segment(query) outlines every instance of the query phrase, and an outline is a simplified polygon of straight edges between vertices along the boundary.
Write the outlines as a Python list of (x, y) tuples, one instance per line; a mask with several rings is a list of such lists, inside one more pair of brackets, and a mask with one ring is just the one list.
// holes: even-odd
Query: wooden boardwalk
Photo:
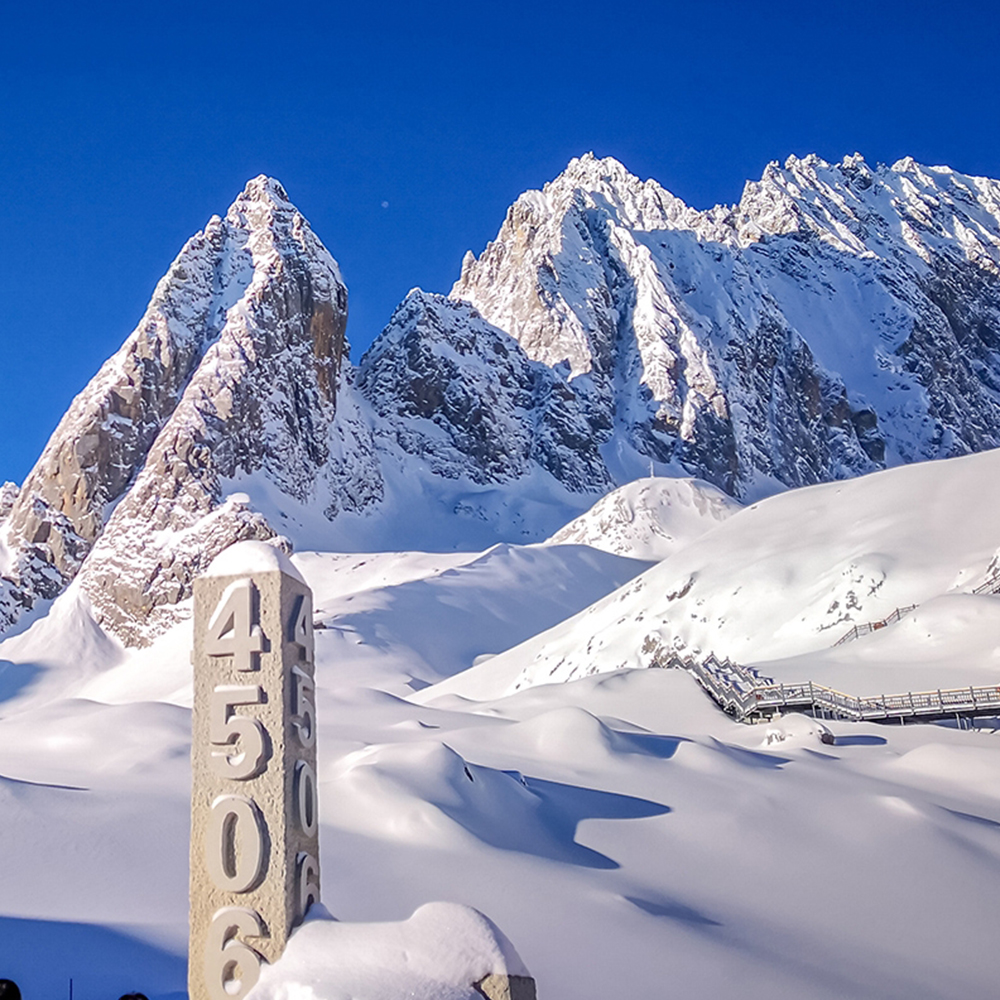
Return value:
[(673, 655), (655, 662), (658, 667), (683, 669), (692, 674), (707, 693), (723, 710), (738, 720), (749, 723), (766, 720), (786, 711), (806, 712), (820, 718), (887, 723), (926, 722), (1000, 715), (1000, 686), (974, 686), (862, 697), (847, 694), (813, 682), (781, 683), (727, 659), (721, 660), (710, 654), (703, 660)]
[[(835, 642), (833, 646), (838, 646), (857, 639), (861, 636), (884, 628), (899, 621), (908, 614), (917, 609), (920, 605), (911, 605), (895, 609), (890, 615), (881, 620), (856, 624)], [(1000, 576), (995, 576), (973, 589), (970, 593), (976, 595), (995, 595), (1000, 594)]]

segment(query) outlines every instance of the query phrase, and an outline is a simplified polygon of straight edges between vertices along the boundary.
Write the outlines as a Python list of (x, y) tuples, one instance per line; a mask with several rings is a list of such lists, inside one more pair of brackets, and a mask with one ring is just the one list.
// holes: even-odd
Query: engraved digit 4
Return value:
[(241, 671), (259, 670), (259, 654), (268, 650), (268, 642), (256, 620), (259, 596), (256, 587), (251, 579), (247, 578), (233, 582), (226, 588), (218, 605), (209, 622), (205, 643), (205, 652), (212, 657), (232, 656), (235, 669)]
[(314, 633), (312, 617), (312, 600), (310, 594), (301, 594), (296, 599), (294, 610), (289, 625), (289, 641), (298, 646), (298, 658), (312, 664), (314, 648)]

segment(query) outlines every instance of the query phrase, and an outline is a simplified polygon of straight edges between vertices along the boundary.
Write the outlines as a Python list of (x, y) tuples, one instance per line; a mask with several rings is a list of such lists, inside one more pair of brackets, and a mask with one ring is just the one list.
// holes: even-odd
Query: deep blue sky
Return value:
[(227, 207), (248, 178), (264, 171), (279, 178), (342, 266), (350, 291), (349, 335), (357, 358), (411, 286), (448, 291), (467, 248), (478, 252), (495, 233), (510, 202), (525, 188), (538, 187), (586, 149), (617, 157), (640, 176), (652, 176), (697, 208), (738, 199), (745, 178), (757, 178), (768, 160), (815, 151), (830, 160), (858, 150), (873, 162), (906, 156), (1000, 177), (999, 15), (996, 2), (752, 2), (637, 0), (574, 3), (471, 0), (421, 3), (262, 2), (26, 3), (0, 0), (0, 475), (21, 482), (72, 398), (135, 326), (155, 285), (186, 238)]

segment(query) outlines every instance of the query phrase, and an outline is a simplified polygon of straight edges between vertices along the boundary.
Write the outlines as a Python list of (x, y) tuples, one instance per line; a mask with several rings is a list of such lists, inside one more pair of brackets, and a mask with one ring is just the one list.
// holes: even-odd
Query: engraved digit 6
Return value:
[(299, 852), (297, 856), (299, 911), (300, 918), (304, 918), (310, 905), (320, 901), (319, 878), (319, 868), (315, 858), (306, 852)]
[(252, 910), (239, 907), (225, 907), (215, 913), (208, 930), (204, 959), (204, 974), (210, 1000), (242, 1000), (257, 982), (260, 974), (260, 955), (235, 937), (237, 933), (250, 937), (264, 937), (264, 929), (259, 915)]
[(220, 890), (235, 893), (247, 892), (259, 885), (264, 873), (265, 860), (263, 819), (257, 806), (251, 799), (235, 795), (225, 795), (216, 798), (212, 805), (205, 836), (206, 865), (213, 881)]

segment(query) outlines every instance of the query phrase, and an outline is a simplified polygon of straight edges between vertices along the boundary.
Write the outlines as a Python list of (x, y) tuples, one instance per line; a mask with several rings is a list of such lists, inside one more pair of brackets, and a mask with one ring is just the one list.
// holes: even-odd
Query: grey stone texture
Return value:
[(528, 976), (491, 974), (479, 982), (474, 984), (474, 988), (487, 1000), (536, 1000), (536, 991), (535, 980)]
[[(189, 993), (191, 1000), (218, 1000), (221, 965), (214, 954), (226, 942), (210, 932), (214, 916), (224, 907), (239, 907), (259, 915), (263, 936), (249, 936), (241, 930), (239, 940), (269, 962), (280, 958), (292, 928), (302, 919), (304, 906), (300, 891), (302, 858), (308, 856), (315, 860), (314, 897), (319, 900), (318, 802), (312, 785), (312, 824), (300, 821), (297, 771), (304, 765), (316, 772), (315, 708), (307, 721), (302, 693), (314, 707), (313, 660), (312, 599), (308, 586), (286, 572), (272, 571), (197, 578), (194, 585), (194, 699), (192, 749)], [(247, 810), (260, 812), (263, 852), (258, 876), (252, 871), (243, 892), (219, 887), (218, 867), (237, 876), (253, 852), (253, 824), (246, 824)], [(213, 805), (226, 795), (253, 802), (233, 825), (213, 822)], [(242, 779), (220, 773), (254, 770), (240, 754), (253, 749), (255, 721), (262, 727), (264, 756), (258, 774)], [(225, 712), (218, 711), (227, 689), (260, 687), (260, 703), (237, 703)], [(220, 727), (240, 731), (231, 745), (220, 742)], [(254, 976), (242, 971), (247, 980), (232, 996), (237, 1000), (251, 987)], [(218, 611), (234, 593), (232, 621)], [(217, 970), (214, 992), (206, 977), (206, 963)], [(306, 720), (311, 728), (311, 742), (299, 736)], [(212, 655), (228, 647), (233, 655)], [(219, 763), (227, 753), (234, 765)]]

